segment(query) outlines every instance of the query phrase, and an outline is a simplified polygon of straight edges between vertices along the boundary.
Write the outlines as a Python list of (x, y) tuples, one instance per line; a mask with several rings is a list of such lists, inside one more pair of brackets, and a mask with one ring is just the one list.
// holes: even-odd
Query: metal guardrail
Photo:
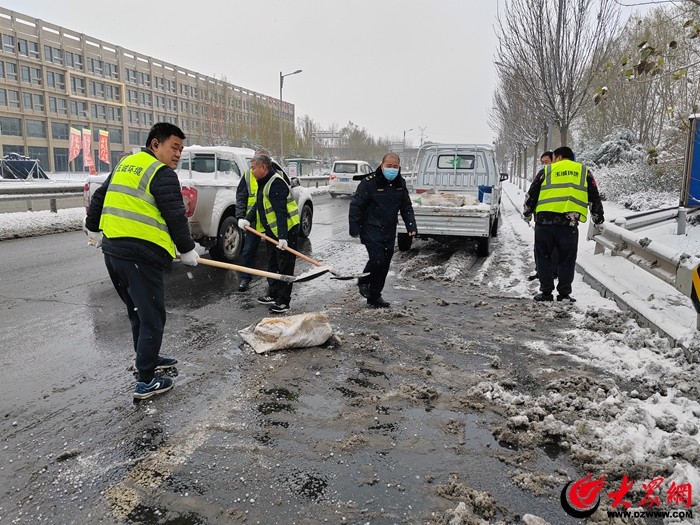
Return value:
[(41, 200), (49, 200), (50, 211), (56, 213), (58, 208), (56, 200), (60, 199), (75, 198), (82, 196), (84, 184), (83, 182), (63, 182), (59, 183), (49, 182), (26, 182), (19, 181), (15, 182), (0, 183), (0, 202), (27, 201), (27, 210), (32, 212), (32, 201)]
[(696, 329), (700, 330), (700, 302), (698, 302), (700, 279), (694, 276), (699, 276), (700, 258), (681, 252), (675, 251), (657, 241), (653, 241), (642, 234), (633, 232), (612, 223), (607, 222), (597, 227), (591, 221), (587, 235), (588, 240), (593, 240), (596, 244), (593, 255), (602, 254), (607, 248), (615, 256), (623, 257), (654, 276), (671, 285), (676, 289), (691, 299), (698, 315), (696, 325)]

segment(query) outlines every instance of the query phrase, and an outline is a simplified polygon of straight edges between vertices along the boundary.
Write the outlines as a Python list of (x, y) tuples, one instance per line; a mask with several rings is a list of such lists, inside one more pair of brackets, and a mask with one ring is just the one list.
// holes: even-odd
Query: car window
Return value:
[(215, 159), (214, 155), (205, 154), (207, 155), (198, 155), (193, 158), (191, 163), (192, 165), (192, 170), (197, 172), (204, 173), (213, 173), (215, 170)]
[(353, 163), (336, 163), (333, 170), (336, 173), (340, 173), (353, 174), (357, 173), (358, 169), (357, 164)]
[(475, 159), (475, 155), (457, 155), (449, 154), (447, 155), (439, 155), (438, 158), (437, 165), (438, 169), (474, 169)]

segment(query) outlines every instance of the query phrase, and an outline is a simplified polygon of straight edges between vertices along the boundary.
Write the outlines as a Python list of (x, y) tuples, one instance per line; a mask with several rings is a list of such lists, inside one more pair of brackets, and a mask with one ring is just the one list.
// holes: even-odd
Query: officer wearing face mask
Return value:
[(361, 295), (367, 298), (367, 304), (374, 308), (387, 308), (391, 305), (381, 295), (393, 256), (399, 212), (400, 213), (409, 236), (415, 236), (417, 232), (414, 213), (405, 181), (400, 173), (400, 157), (394, 153), (387, 153), (382, 160), (382, 164), (375, 172), (362, 180), (353, 196), (349, 209), (349, 232), (352, 237), (358, 237), (365, 246), (370, 257), (363, 272), (370, 272), (369, 276), (358, 279), (358, 286)]

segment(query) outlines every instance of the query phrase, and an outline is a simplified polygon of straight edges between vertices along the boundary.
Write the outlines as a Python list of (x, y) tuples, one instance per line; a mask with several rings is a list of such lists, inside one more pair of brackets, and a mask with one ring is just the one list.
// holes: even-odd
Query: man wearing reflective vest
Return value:
[(567, 147), (560, 147), (553, 152), (553, 163), (539, 172), (528, 190), (523, 210), (525, 220), (529, 222), (532, 218), (533, 210), (535, 215), (535, 251), (541, 292), (534, 296), (534, 301), (553, 301), (555, 267), (552, 260), (552, 254), (555, 248), (559, 250), (557, 301), (576, 301), (571, 295), (578, 247), (578, 222), (586, 222), (589, 206), (594, 224), (601, 224), (604, 220), (603, 207), (594, 176), (586, 166), (574, 161), (573, 151)]
[[(257, 252), (261, 238), (254, 234), (245, 230), (241, 221), (245, 219), (246, 215), (250, 212), (256, 201), (258, 186), (257, 180), (253, 174), (250, 168), (243, 176), (237, 187), (236, 198), (236, 206), (235, 215), (239, 222), (239, 227), (244, 238), (240, 265), (250, 268), (254, 268)], [(248, 290), (252, 277), (250, 274), (240, 272), (238, 290), (242, 292)], [(254, 153), (270, 156), (269, 150), (259, 149)]]
[[(299, 235), (300, 223), (298, 206), (291, 193), (290, 185), (282, 174), (276, 171), (269, 156), (264, 154), (256, 154), (251, 161), (251, 170), (256, 180), (258, 188), (255, 203), (244, 219), (239, 220), (239, 227), (251, 226), (277, 240), (279, 249), (268, 249), (268, 271), (277, 273), (293, 275), (296, 257), (284, 248), (296, 248)], [(268, 278), (268, 293), (258, 298), (258, 302), (269, 306), (269, 311), (275, 313), (284, 313), (290, 310), (292, 284)]]
[(170, 269), (178, 251), (183, 264), (197, 266), (197, 252), (190, 232), (178, 178), (174, 170), (182, 152), (185, 136), (178, 126), (168, 123), (156, 123), (150, 131), (145, 146), (140, 152), (124, 157), (114, 169), (102, 186), (95, 191), (84, 223), (92, 245), (102, 248), (108, 273), (119, 296), (126, 305), (131, 326), (138, 378), (133, 398), (144, 399), (169, 391), (173, 385), (172, 378), (156, 376), (155, 371), (175, 367), (177, 360), (159, 355), (166, 318), (163, 272)]

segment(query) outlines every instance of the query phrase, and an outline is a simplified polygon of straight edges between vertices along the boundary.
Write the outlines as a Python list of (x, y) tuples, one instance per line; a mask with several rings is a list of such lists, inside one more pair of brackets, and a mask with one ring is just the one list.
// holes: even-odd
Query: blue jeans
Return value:
[[(258, 249), (261, 239), (260, 237), (246, 230), (244, 237), (244, 242), (241, 255), (241, 265), (250, 268), (254, 268)], [(241, 272), (239, 276), (240, 282), (250, 282), (253, 277), (249, 274)]]
[(131, 325), (134, 348), (136, 355), (136, 366), (140, 381), (148, 383), (153, 379), (159, 356), (166, 319), (164, 289), (163, 270), (146, 262), (122, 259), (104, 253), (107, 270), (114, 286), (119, 296), (125, 304)]

